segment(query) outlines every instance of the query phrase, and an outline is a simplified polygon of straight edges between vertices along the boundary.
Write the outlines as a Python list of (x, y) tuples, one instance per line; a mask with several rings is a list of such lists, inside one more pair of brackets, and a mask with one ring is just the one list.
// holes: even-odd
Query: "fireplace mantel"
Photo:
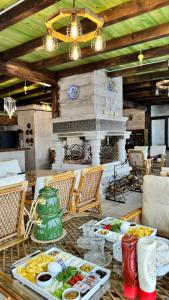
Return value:
[[(115, 154), (115, 160), (111, 159), (110, 164), (105, 167), (106, 176), (104, 174), (104, 179), (107, 184), (113, 171), (114, 164), (126, 161), (126, 154), (125, 147), (126, 139), (130, 137), (130, 132), (126, 132), (126, 123), (129, 118), (123, 117), (123, 98), (122, 77), (108, 78), (106, 73), (103, 69), (89, 73), (71, 76), (59, 80), (59, 93), (60, 115), (59, 117), (52, 120), (53, 124), (53, 141), (56, 154), (55, 162), (52, 167), (54, 169), (60, 169), (62, 170), (75, 168), (80, 169), (84, 167), (84, 164), (68, 164), (64, 156), (64, 148), (65, 142), (68, 147), (72, 145), (71, 139), (75, 146), (81, 145), (82, 148), (87, 144), (90, 149), (91, 165), (99, 165), (101, 162), (100, 156), (103, 140), (109, 140), (106, 138), (111, 137), (115, 139), (115, 147), (112, 145), (112, 153)], [(79, 97), (73, 101), (69, 97), (68, 92), (70, 85), (74, 85), (78, 86), (79, 92)], [(112, 91), (108, 91), (107, 84), (110, 79), (114, 90)], [(86, 159), (81, 163), (86, 163)], [(125, 172), (129, 170), (127, 166)]]

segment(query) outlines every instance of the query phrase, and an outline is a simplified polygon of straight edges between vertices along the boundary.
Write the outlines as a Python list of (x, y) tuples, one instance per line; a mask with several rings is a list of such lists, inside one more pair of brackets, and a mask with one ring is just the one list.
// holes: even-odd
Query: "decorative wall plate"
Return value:
[(107, 83), (107, 90), (111, 92), (113, 91), (113, 85), (111, 80), (110, 79)]
[(79, 95), (79, 89), (76, 85), (73, 85), (69, 86), (68, 90), (68, 94), (70, 99), (73, 100), (77, 99)]

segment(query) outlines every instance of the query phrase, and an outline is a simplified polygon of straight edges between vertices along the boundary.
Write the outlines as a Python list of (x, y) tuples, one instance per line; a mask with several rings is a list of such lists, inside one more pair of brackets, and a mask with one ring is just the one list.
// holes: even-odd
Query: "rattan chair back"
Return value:
[(22, 182), (17, 184), (3, 187), (0, 188), (0, 243), (2, 242), (24, 234), (24, 230), (25, 230), (24, 226), (23, 217), (24, 205), (25, 197), (27, 186), (27, 182)]
[(96, 203), (98, 207), (98, 202), (100, 202), (100, 194), (99, 196), (100, 190), (100, 185), (103, 172), (104, 168), (103, 166), (93, 166), (95, 167), (91, 167), (83, 169), (80, 180), (79, 185), (78, 191), (78, 195), (76, 201), (76, 203), (77, 207), (81, 207), (86, 206), (86, 210), (89, 205), (90, 207), (90, 203)]
[(58, 190), (60, 202), (60, 207), (66, 210), (70, 210), (73, 194), (75, 183), (76, 177), (74, 172), (69, 171), (64, 173), (52, 176), (47, 177), (45, 186), (49, 186), (52, 187)]
[(137, 150), (129, 150), (128, 155), (129, 163), (131, 167), (136, 168), (144, 168), (144, 155), (143, 151)]

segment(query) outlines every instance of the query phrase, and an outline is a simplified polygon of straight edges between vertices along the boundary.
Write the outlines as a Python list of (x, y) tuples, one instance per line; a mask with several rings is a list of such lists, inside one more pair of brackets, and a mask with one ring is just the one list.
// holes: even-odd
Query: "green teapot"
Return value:
[(51, 187), (44, 187), (39, 191), (38, 202), (36, 209), (36, 213), (38, 220), (35, 224), (33, 229), (34, 237), (38, 240), (48, 241), (57, 239), (58, 238), (63, 234), (63, 229), (62, 218), (64, 213), (64, 209), (60, 209), (60, 203), (59, 199), (58, 190), (55, 189)]

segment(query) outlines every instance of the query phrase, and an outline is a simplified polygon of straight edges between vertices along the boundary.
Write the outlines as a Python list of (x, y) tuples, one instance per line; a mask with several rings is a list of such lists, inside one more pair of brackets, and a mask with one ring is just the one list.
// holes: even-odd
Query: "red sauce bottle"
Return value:
[(125, 235), (122, 239), (122, 268), (124, 280), (124, 284), (123, 293), (124, 297), (126, 297), (130, 299), (134, 299), (138, 297), (139, 291), (138, 275), (137, 268), (137, 247), (136, 249), (138, 239), (137, 237), (130, 235)]

